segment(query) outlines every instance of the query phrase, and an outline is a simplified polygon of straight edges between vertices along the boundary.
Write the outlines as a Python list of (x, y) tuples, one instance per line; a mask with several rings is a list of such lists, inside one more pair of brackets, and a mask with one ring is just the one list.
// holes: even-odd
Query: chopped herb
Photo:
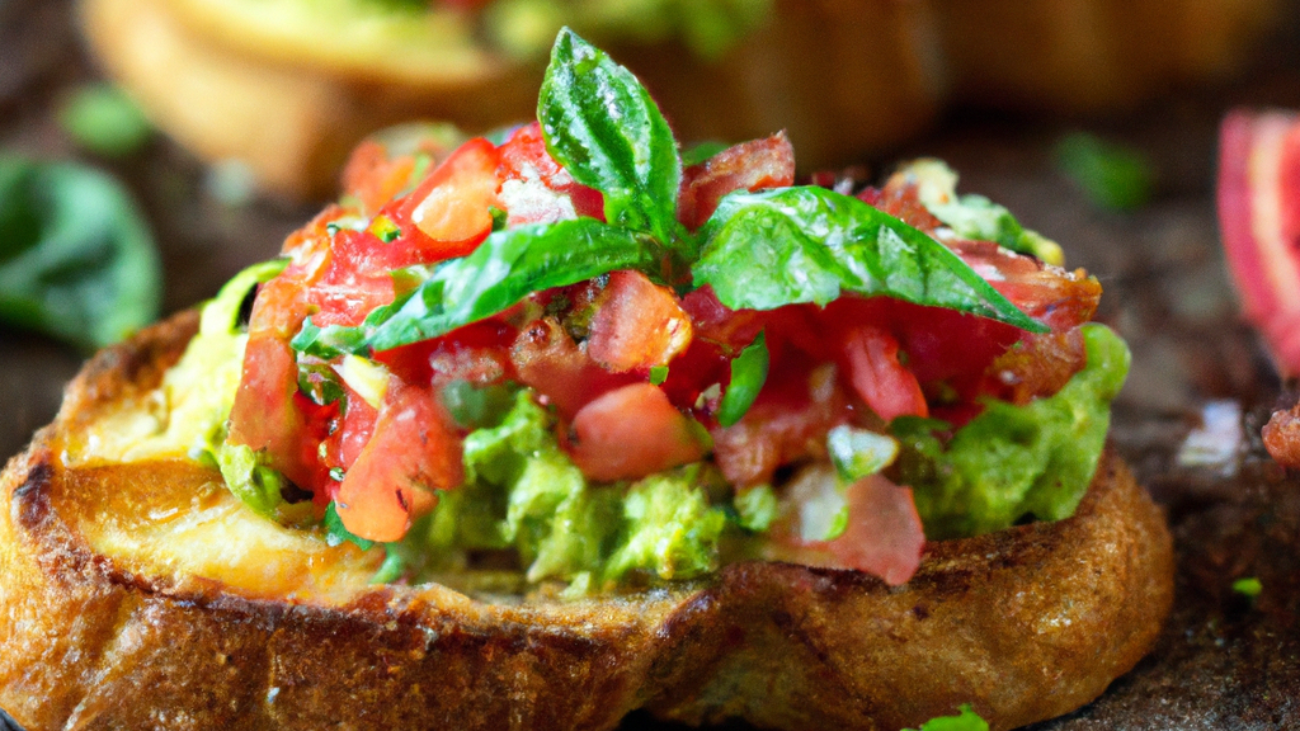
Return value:
[(1130, 211), (1141, 207), (1149, 199), (1154, 178), (1150, 162), (1141, 154), (1128, 148), (1105, 141), (1094, 135), (1086, 133), (1074, 133), (1063, 138), (1055, 148), (1058, 166), (1085, 194), (1093, 204), (1103, 208), (1122, 211)]
[[(920, 731), (988, 731), (989, 727), (987, 722), (974, 712), (969, 704), (964, 704), (960, 706), (958, 716), (947, 716), (934, 718), (921, 725)], [(902, 731), (913, 731), (908, 728)]]
[(370, 233), (378, 238), (385, 243), (390, 243), (401, 237), (402, 233), (401, 228), (386, 216), (381, 215), (375, 217), (368, 229)]
[(770, 358), (765, 339), (765, 332), (760, 332), (752, 343), (744, 349), (731, 363), (731, 379), (722, 398), (718, 414), (718, 423), (724, 427), (732, 426), (741, 419), (755, 401), (767, 378)]
[(1235, 580), (1232, 585), (1232, 590), (1237, 593), (1252, 599), (1258, 598), (1262, 591), (1262, 582), (1256, 577), (1246, 577)]
[(105, 83), (95, 83), (80, 87), (64, 100), (58, 112), (59, 125), (82, 147), (105, 157), (124, 157), (136, 151), (148, 141), (152, 133), (152, 127), (139, 108), (126, 94), (116, 87)]
[(669, 373), (669, 366), (655, 366), (650, 368), (649, 377), (649, 382), (654, 385), (661, 385), (667, 380)]
[(334, 467), (329, 470), (329, 475), (331, 479), (337, 482), (342, 482), (346, 475), (345, 471), (339, 467)]

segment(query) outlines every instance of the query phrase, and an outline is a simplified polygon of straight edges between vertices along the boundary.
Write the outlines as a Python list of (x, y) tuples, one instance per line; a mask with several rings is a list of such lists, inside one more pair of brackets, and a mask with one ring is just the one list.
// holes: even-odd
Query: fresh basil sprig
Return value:
[(768, 309), (799, 302), (825, 304), (844, 292), (888, 296), (980, 314), (1032, 331), (1046, 329), (1022, 313), (956, 256), (930, 237), (856, 199), (818, 188), (793, 188), (757, 193), (741, 191), (726, 196), (710, 221), (692, 236), (675, 219), (682, 164), (669, 126), (645, 89), (629, 71), (565, 28), (556, 41), (539, 100), (538, 116), (549, 153), (579, 182), (603, 193), (607, 223), (589, 217), (493, 232), (472, 254), (420, 271), (413, 289), (390, 305), (374, 310), (360, 327), (316, 327), (309, 319), (293, 342), (294, 349), (320, 357), (389, 349), (440, 336), (464, 325), (500, 313), (533, 292), (580, 282), (617, 269), (634, 269), (677, 285), (681, 265), (694, 268), (694, 286), (712, 285), (723, 303), (733, 308)]
[(292, 344), (298, 350), (326, 357), (342, 352), (363, 353), (367, 348), (380, 351), (429, 339), (506, 310), (532, 292), (578, 283), (617, 269), (653, 270), (661, 259), (660, 247), (648, 236), (586, 217), (554, 223), (524, 226), (492, 234), (468, 256), (447, 261), (440, 266), (412, 292), (392, 304), (373, 311), (359, 328), (332, 327), (318, 328), (308, 322)]
[(754, 193), (739, 191), (727, 195), (701, 231), (704, 246), (693, 270), (695, 286), (711, 285), (719, 300), (729, 308), (767, 310), (794, 303), (827, 304), (845, 292), (869, 296), (884, 295), (918, 304), (938, 306), (988, 317), (1032, 332), (1044, 332), (1048, 328), (1028, 317), (946, 247), (924, 233), (855, 198), (817, 187), (793, 187)]
[(681, 177), (681, 163), (672, 131), (648, 92), (629, 70), (614, 62), (610, 57), (566, 28), (561, 30), (552, 49), (551, 61), (539, 94), (538, 116), (550, 154), (581, 184), (597, 189), (604, 195), (606, 219), (610, 224), (648, 233), (669, 246), (677, 237), (676, 207)]

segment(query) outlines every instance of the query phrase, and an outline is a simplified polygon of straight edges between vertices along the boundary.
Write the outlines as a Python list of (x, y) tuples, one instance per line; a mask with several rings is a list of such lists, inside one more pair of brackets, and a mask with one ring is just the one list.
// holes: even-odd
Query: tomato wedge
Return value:
[(701, 427), (673, 407), (662, 390), (648, 383), (635, 383), (610, 392), (590, 402), (577, 413), (572, 424), (577, 440), (570, 451), (574, 461), (589, 478), (601, 481), (636, 479), (667, 469), (702, 459), (709, 449), (708, 438)]
[(497, 174), (500, 156), (496, 147), (486, 139), (476, 138), (464, 144), (436, 169), (406, 200), (398, 212), (399, 223), (407, 220), (421, 233), (437, 244), (442, 259), (468, 255), (491, 231), (493, 223), (490, 208), (499, 206), (497, 195), (501, 182)]
[(611, 273), (591, 323), (588, 352), (594, 360), (613, 372), (625, 372), (667, 364), (690, 344), (692, 337), (691, 319), (683, 310), (675, 294), (667, 288), (656, 285), (640, 272), (623, 270)]
[(790, 186), (794, 183), (795, 164), (793, 147), (783, 131), (768, 138), (741, 143), (721, 151), (705, 162), (685, 169), (680, 187), (678, 217), (680, 222), (693, 230), (702, 226), (715, 211), (720, 200), (729, 193), (743, 189), (751, 192), (769, 188)]
[(843, 342), (843, 356), (848, 368), (849, 380), (860, 398), (882, 419), (887, 422), (904, 415), (925, 417), (929, 415), (929, 409), (916, 376), (899, 361), (899, 344), (891, 334), (878, 327), (867, 325), (851, 329)]
[(920, 563), (925, 543), (920, 517), (916, 509), (911, 489), (898, 486), (882, 476), (874, 475), (858, 481), (847, 488), (848, 524), (843, 534), (833, 540), (812, 544), (831, 553), (846, 567), (864, 571), (880, 578), (893, 587), (904, 584), (914, 575)]
[(431, 511), (436, 504), (434, 491), (454, 489), (463, 482), (462, 443), (430, 390), (401, 383), (401, 379), (392, 379), (370, 438), (344, 477), (336, 496), (337, 511), (347, 530), (362, 538), (384, 542), (400, 540), (408, 531), (413, 520)]

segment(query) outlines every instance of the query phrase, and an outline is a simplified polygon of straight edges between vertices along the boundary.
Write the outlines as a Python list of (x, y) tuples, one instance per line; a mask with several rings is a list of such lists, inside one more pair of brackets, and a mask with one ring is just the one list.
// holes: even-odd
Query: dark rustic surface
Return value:
[[(930, 154), (946, 158), (963, 174), (963, 189), (982, 192), (1012, 208), (1025, 223), (1064, 243), (1073, 266), (1085, 266), (1107, 286), (1100, 317), (1119, 329), (1135, 350), (1134, 371), (1116, 409), (1114, 442), (1169, 513), (1179, 557), (1176, 609), (1155, 652), (1099, 700), (1069, 717), (1034, 727), (1040, 731), (1300, 728), (1300, 485), (1268, 462), (1254, 436), (1270, 408), (1281, 401), (1280, 388), (1252, 334), (1239, 323), (1220, 255), (1212, 201), (1216, 126), (1225, 109), (1240, 104), (1300, 107), (1300, 74), (1280, 53), (1249, 78), (1225, 89), (1180, 91), (1123, 120), (1034, 122), (969, 115), (954, 117), (937, 136), (918, 142), (898, 155)], [(208, 192), (202, 167), (162, 138), (139, 155), (119, 163), (96, 160), (124, 179), (148, 211), (166, 266), (165, 310), (173, 312), (214, 293), (220, 283), (247, 263), (271, 255), (284, 235), (309, 215), (312, 208), (259, 199), (244, 205), (224, 205)], [(77, 154), (50, 119), (62, 92), (95, 73), (81, 52), (66, 3), (43, 0), (0, 1), (0, 149), (62, 158)], [(84, 355), (36, 335), (0, 326), (0, 452), (13, 455), (56, 410), (62, 385), (74, 373)], [(1063, 133), (1082, 127), (1142, 150), (1154, 162), (1159, 181), (1153, 202), (1133, 214), (1098, 211), (1058, 172), (1051, 149)], [(1249, 442), (1225, 469), (1178, 467), (1175, 453), (1207, 400), (1228, 399), (1244, 404)], [(1233, 579), (1258, 575), (1265, 588), (1255, 603), (1231, 591)], [(671, 728), (637, 715), (623, 725), (627, 729)]]

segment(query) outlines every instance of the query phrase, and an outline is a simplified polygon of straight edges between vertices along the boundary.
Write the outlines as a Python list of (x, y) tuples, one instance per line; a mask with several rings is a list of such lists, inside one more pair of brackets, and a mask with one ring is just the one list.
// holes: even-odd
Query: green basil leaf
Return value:
[(538, 116), (549, 153), (580, 183), (599, 190), (604, 195), (606, 220), (611, 224), (653, 234), (659, 241), (673, 242), (677, 230), (676, 207), (681, 177), (681, 165), (672, 131), (648, 92), (630, 71), (614, 62), (607, 55), (566, 28), (557, 37), (539, 95)]
[(883, 295), (923, 305), (937, 306), (992, 318), (1031, 332), (1045, 332), (1049, 328), (1024, 314), (950, 250), (926, 234), (856, 199), (819, 187), (796, 187), (753, 193), (741, 191), (727, 195), (700, 232), (705, 245), (693, 271), (695, 286), (711, 285), (720, 302), (734, 309), (768, 310), (789, 304), (812, 302), (823, 306), (845, 292), (868, 296)]
[(381, 351), (440, 336), (457, 328), (504, 311), (533, 292), (580, 282), (613, 270), (632, 269), (653, 272), (661, 262), (660, 247), (645, 235), (610, 226), (592, 218), (581, 218), (556, 223), (523, 226), (490, 235), (471, 255), (442, 263), (414, 290), (390, 305), (376, 309), (359, 328), (332, 326), (318, 329), (308, 320), (293, 342), (294, 349), (323, 357), (343, 352)]
[(753, 342), (742, 351), (731, 363), (731, 380), (722, 398), (718, 414), (718, 423), (724, 427), (731, 426), (739, 421), (754, 403), (765, 382), (768, 373), (770, 356), (765, 342), (765, 332), (760, 332)]
[(0, 157), (0, 317), (16, 324), (37, 329), (89, 349), (116, 342), (157, 317), (161, 292), (160, 266), (151, 235), (127, 193), (111, 177), (93, 169), (70, 163), (38, 163), (14, 157)]

